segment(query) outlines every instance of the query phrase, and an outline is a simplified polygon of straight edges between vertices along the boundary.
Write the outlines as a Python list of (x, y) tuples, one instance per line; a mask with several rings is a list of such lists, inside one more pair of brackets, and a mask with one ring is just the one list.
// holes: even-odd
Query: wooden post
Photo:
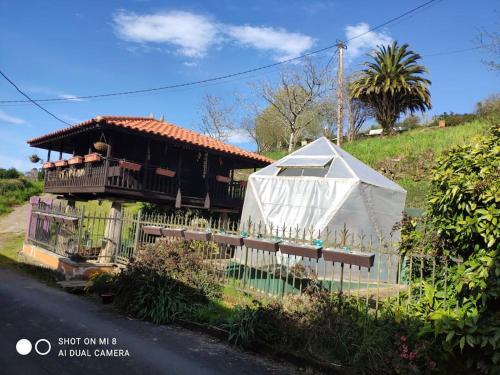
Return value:
[(177, 179), (178, 189), (176, 198), (175, 203), (175, 208), (180, 208), (182, 203), (181, 181), (182, 160), (182, 156), (183, 154), (182, 150), (183, 149), (179, 150), (179, 156), (177, 169), (176, 176), (177, 174)]
[[(204, 204), (204, 208), (209, 209), (210, 207), (210, 175), (211, 177), (210, 171), (209, 156), (207, 151), (204, 155), (205, 160), (206, 164), (205, 177), (204, 175), (205, 181), (205, 185), (206, 195)], [(205, 164), (203, 167), (205, 168)]]
[(343, 107), (343, 51), (346, 47), (345, 43), (341, 42), (337, 42), (338, 56), (338, 70), (337, 74), (338, 78), (337, 101), (338, 99), (337, 108), (337, 145), (341, 146), (343, 139), (343, 119), (344, 121)]
[(98, 263), (110, 263), (115, 255), (120, 239), (120, 226), (122, 219), (122, 203), (120, 202), (113, 201), (109, 213), (104, 234), (104, 238), (106, 242), (104, 246), (101, 250), (99, 256)]
[(148, 174), (149, 162), (151, 157), (150, 152), (150, 145), (151, 141), (148, 137), (147, 142), (146, 154), (145, 156), (143, 172), (143, 183), (142, 190), (146, 190), (147, 188), (147, 178)]
[(106, 151), (106, 157), (105, 164), (104, 177), (103, 186), (106, 186), (107, 184), (108, 175), (109, 171), (110, 163), (110, 158), (112, 154), (112, 147), (113, 137), (109, 137), (109, 140), (108, 145)]
[(139, 210), (139, 211), (137, 215), (136, 225), (135, 232), (134, 245), (133, 250), (134, 254), (137, 250), (139, 244), (140, 228), (142, 216), (142, 210)]
[(47, 156), (47, 160), (45, 161), (49, 162), (50, 160), (51, 154), (51, 150), (50, 145), (48, 151)]

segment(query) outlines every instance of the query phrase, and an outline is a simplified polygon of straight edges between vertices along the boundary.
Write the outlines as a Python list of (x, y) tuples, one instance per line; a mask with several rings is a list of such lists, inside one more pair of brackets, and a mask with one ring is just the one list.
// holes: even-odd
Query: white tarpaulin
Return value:
[(346, 227), (351, 233), (362, 234), (369, 238), (389, 238), (394, 225), (401, 220), (407, 192), (398, 185), (322, 137), (274, 163), (250, 175), (246, 192), (241, 221), (245, 223), (249, 221), (268, 226), (281, 226), (305, 228), (323, 232), (328, 228), (332, 233)]

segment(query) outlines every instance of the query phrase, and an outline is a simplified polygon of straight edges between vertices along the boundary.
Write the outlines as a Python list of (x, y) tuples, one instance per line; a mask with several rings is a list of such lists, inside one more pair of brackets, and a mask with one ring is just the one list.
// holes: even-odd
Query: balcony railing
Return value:
[[(45, 170), (45, 191), (53, 193), (102, 193), (113, 190), (114, 192), (121, 191), (125, 194), (130, 193), (144, 193), (157, 196), (163, 196), (175, 199), (178, 188), (178, 180), (176, 176), (171, 177), (159, 174), (156, 166), (145, 166), (126, 161), (113, 158), (103, 158), (99, 162), (83, 163)], [(216, 181), (215, 176), (210, 176), (208, 188), (212, 204), (226, 205), (237, 207), (242, 205), (245, 192), (245, 186), (237, 180), (226, 183)], [(204, 199), (207, 192), (207, 186), (204, 184), (196, 188), (192, 198)], [(183, 185), (189, 182), (183, 181)]]

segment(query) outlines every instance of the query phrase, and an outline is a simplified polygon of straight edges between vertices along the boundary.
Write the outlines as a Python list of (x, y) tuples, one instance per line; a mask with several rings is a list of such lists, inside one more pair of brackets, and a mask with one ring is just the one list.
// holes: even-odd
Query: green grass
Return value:
[[(81, 202), (82, 201), (76, 202), (76, 207), (80, 208), (84, 207), (86, 213), (89, 214), (105, 215), (109, 214), (109, 211), (111, 207), (111, 201), (107, 200), (101, 200), (103, 201), (95, 200), (91, 201)], [(122, 206), (124, 210), (128, 213), (135, 214), (140, 210), (141, 206), (141, 202), (133, 202), (131, 203), (124, 203)]]
[[(422, 209), (425, 205), (425, 197), (430, 185), (431, 170), (436, 157), (446, 150), (454, 146), (469, 143), (476, 137), (485, 133), (489, 127), (487, 123), (482, 121), (475, 121), (447, 128), (423, 127), (413, 129), (403, 133), (384, 137), (363, 138), (352, 143), (345, 143), (342, 147), (348, 152), (366, 164), (377, 170), (384, 170), (387, 175), (407, 190), (406, 208), (413, 208)], [(276, 161), (286, 155), (287, 151), (272, 151), (264, 154)]]
[(55, 286), (57, 281), (61, 280), (64, 278), (59, 272), (46, 268), (21, 262), (19, 258), (19, 253), (23, 247), (24, 235), (7, 233), (9, 234), (0, 234), (0, 268), (8, 269), (28, 275), (46, 284)]
[(0, 215), (2, 215), (11, 212), (13, 206), (26, 202), (31, 196), (40, 194), (43, 189), (43, 182), (39, 181), (30, 181), (21, 178), (19, 179), (0, 179)]
[(377, 168), (386, 158), (399, 158), (411, 155), (419, 155), (423, 154), (428, 150), (432, 150), (436, 156), (454, 145), (469, 143), (473, 137), (484, 133), (488, 127), (487, 123), (477, 121), (456, 126), (445, 128), (431, 128), (425, 127), (412, 130), (393, 136), (383, 137), (367, 138), (348, 144), (344, 144), (343, 148), (357, 158), (370, 166)]

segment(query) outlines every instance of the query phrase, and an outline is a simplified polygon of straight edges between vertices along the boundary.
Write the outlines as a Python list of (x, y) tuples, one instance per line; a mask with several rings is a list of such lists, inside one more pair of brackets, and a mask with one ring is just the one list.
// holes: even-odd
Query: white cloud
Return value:
[(0, 153), (0, 168), (15, 168), (20, 171), (27, 171), (37, 166), (29, 161), (27, 155), (26, 158), (16, 158), (9, 155), (1, 155)]
[(234, 129), (230, 131), (228, 135), (227, 140), (229, 143), (240, 144), (252, 142), (252, 138), (250, 136), (245, 130), (241, 129)]
[(22, 119), (8, 114), (2, 110), (0, 110), (0, 124), (3, 123), (18, 125), (23, 125), (28, 123), (26, 121)]
[(277, 29), (270, 27), (240, 26), (229, 26), (226, 33), (243, 45), (252, 47), (257, 49), (273, 51), (275, 54), (275, 59), (279, 61), (288, 59), (299, 56), (312, 47), (314, 40), (312, 37), (298, 33), (292, 33), (282, 29)]
[(63, 94), (65, 93), (57, 95), (61, 98), (66, 99), (70, 101), (83, 101), (83, 99), (81, 99), (74, 95), (68, 94)]
[[(289, 32), (281, 28), (233, 25), (220, 23), (206, 16), (184, 11), (172, 11), (141, 15), (132, 12), (121, 11), (112, 16), (116, 35), (123, 40), (140, 44), (147, 50), (151, 50), (151, 44), (173, 46), (178, 54), (192, 58), (201, 58), (205, 56), (211, 47), (224, 43), (235, 42), (244, 46), (272, 52), (275, 59), (282, 60), (298, 56), (311, 48), (314, 43), (314, 39), (304, 34)], [(190, 62), (185, 65), (189, 66)]]
[(218, 36), (218, 28), (216, 24), (204, 16), (182, 11), (175, 11), (159, 13), (147, 15), (139, 15), (129, 12), (122, 11), (114, 15), (113, 19), (116, 33), (121, 39), (141, 43), (164, 43), (173, 45), (177, 48), (177, 52), (185, 56), (196, 58), (203, 57), (206, 53), (210, 46), (217, 42)]
[(370, 27), (367, 23), (362, 22), (356, 25), (347, 26), (345, 30), (346, 32), (346, 39), (350, 39), (358, 35), (365, 34), (348, 42), (347, 55), (349, 60), (354, 59), (362, 54), (371, 50), (380, 45), (386, 45), (392, 43), (392, 39), (389, 35), (382, 31), (380, 32), (369, 31)]

